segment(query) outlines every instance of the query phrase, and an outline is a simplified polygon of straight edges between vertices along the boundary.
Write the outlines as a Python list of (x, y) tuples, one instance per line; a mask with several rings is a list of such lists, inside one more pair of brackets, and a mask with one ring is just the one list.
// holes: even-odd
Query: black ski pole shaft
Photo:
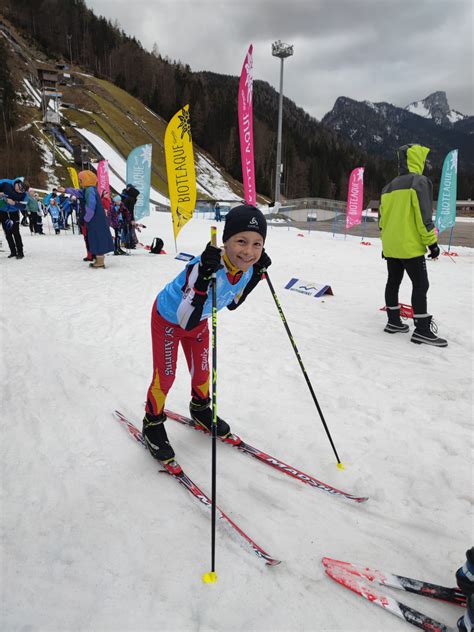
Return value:
[[(217, 580), (217, 575), (215, 571), (216, 528), (216, 482), (217, 460), (216, 456), (217, 436), (217, 296), (216, 273), (214, 273), (211, 280), (212, 298), (212, 376), (211, 382), (212, 386), (211, 390), (212, 394), (212, 413), (213, 417), (211, 429), (212, 459), (212, 480), (211, 503), (211, 571), (203, 575), (203, 581), (206, 583), (215, 583)], [(217, 230), (215, 226), (211, 226), (211, 245), (217, 246)]]
[(275, 303), (280, 316), (293, 348), (299, 364), (312, 397), (327, 435), (328, 438), (337, 460), (338, 467), (342, 469), (343, 467), (342, 463), (339, 457), (330, 433), (322, 411), (308, 376), (292, 334), (273, 286), (266, 270), (265, 274), (268, 285)]

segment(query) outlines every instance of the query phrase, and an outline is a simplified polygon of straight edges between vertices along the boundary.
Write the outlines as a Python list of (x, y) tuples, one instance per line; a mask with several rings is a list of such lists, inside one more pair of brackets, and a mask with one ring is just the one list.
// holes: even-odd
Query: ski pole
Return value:
[(297, 347), (282, 309), (278, 298), (268, 275), (268, 271), (265, 271), (265, 276), (270, 290), (282, 321), (291, 343), (309, 389), (323, 425), (337, 460), (337, 467), (340, 469), (345, 469), (339, 457), (321, 409), (308, 376), (303, 363)]
[[(213, 415), (211, 436), (212, 452), (212, 477), (211, 506), (211, 571), (204, 574), (202, 578), (205, 583), (215, 583), (217, 580), (217, 575), (215, 571), (216, 518), (216, 456), (217, 434), (217, 402), (216, 398), (217, 380), (217, 298), (216, 273), (213, 273), (211, 278), (212, 300), (212, 415)], [(217, 247), (217, 231), (216, 226), (211, 226), (211, 244)]]

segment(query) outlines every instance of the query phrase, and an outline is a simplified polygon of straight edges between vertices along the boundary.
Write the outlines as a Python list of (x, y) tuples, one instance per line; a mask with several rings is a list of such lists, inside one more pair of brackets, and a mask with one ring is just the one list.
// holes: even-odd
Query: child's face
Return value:
[(236, 234), (229, 238), (224, 244), (225, 251), (229, 259), (233, 266), (245, 272), (260, 259), (264, 245), (263, 237), (254, 231), (244, 231)]

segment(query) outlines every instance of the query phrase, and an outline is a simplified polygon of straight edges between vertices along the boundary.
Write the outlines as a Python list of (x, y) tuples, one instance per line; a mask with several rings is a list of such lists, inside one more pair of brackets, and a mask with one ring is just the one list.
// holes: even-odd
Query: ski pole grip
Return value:
[(215, 226), (211, 226), (211, 245), (216, 247), (217, 245), (217, 227)]

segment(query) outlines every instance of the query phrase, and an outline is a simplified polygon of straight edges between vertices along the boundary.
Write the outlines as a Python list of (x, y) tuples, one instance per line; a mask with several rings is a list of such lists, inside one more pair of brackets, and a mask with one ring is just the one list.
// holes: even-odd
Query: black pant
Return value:
[(385, 292), (385, 302), (387, 307), (394, 307), (399, 305), (399, 288), (402, 281), (405, 269), (412, 283), (412, 304), (414, 315), (420, 315), (427, 314), (427, 293), (429, 286), (425, 257), (422, 256), (409, 259), (405, 259), (387, 258), (388, 277)]
[[(10, 211), (8, 212), (0, 212), (1, 220), (7, 241), (10, 248), (11, 255), (23, 255), (23, 245), (20, 233), (20, 211)], [(6, 224), (9, 219), (13, 221), (13, 227), (7, 231)]]

